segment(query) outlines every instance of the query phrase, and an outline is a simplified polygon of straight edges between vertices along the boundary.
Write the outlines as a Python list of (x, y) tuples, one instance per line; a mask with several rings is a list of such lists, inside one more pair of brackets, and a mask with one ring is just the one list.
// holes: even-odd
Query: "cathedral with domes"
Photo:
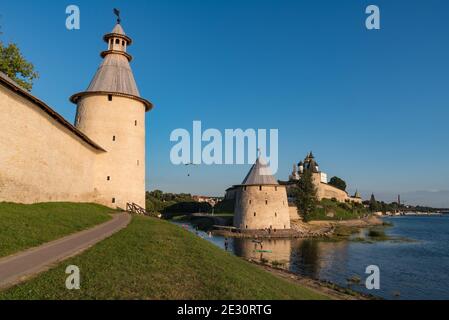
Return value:
[(358, 191), (356, 192), (354, 196), (350, 196), (347, 192), (339, 189), (333, 186), (328, 183), (328, 177), (326, 173), (320, 170), (320, 167), (311, 151), (306, 157), (306, 158), (293, 166), (293, 170), (288, 181), (281, 183), (287, 186), (287, 191), (290, 199), (293, 199), (293, 188), (302, 177), (306, 171), (310, 171), (312, 175), (312, 180), (316, 188), (318, 200), (327, 199), (334, 199), (340, 202), (347, 202), (362, 203), (362, 199)]
[(249, 233), (266, 230), (270, 234), (278, 234), (288, 233), (291, 229), (291, 221), (301, 219), (295, 203), (295, 189), (299, 180), (303, 177), (306, 172), (310, 172), (312, 176), (312, 181), (316, 188), (318, 200), (331, 199), (341, 202), (363, 203), (358, 191), (354, 196), (350, 196), (347, 192), (339, 189), (327, 183), (327, 174), (321, 171), (319, 165), (311, 151), (302, 162), (294, 166), (293, 172), (290, 176), (288, 181), (278, 181), (271, 173), (268, 166), (263, 159), (258, 158), (241, 184), (233, 186), (226, 190), (225, 200), (232, 202), (234, 205), (234, 227), (242, 233)]

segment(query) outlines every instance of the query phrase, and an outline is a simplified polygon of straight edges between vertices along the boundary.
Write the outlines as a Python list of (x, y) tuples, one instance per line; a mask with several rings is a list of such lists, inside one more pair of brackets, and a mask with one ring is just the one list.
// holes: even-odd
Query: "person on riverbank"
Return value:
[(228, 246), (229, 246), (228, 242), (228, 238), (226, 237), (224, 242), (225, 250), (226, 251), (228, 251)]

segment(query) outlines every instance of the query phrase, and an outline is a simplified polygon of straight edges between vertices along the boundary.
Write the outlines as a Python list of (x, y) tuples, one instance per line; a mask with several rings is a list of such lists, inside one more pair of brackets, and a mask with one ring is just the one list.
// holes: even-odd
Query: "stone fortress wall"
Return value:
[[(345, 191), (339, 189), (329, 184), (325, 183), (321, 181), (321, 175), (318, 173), (313, 173), (312, 176), (313, 182), (316, 188), (317, 192), (317, 197), (319, 201), (326, 199), (330, 199), (328, 200), (334, 199), (341, 203), (345, 202), (362, 203), (363, 199), (356, 197), (352, 197)], [(290, 204), (293, 205), (292, 199), (294, 198), (294, 189), (297, 182), (295, 181), (291, 181), (286, 184), (288, 198), (290, 199)], [(291, 217), (296, 216), (296, 215), (291, 208)]]
[(21, 203), (54, 202), (59, 201), (82, 202), (95, 202), (99, 194), (93, 187), (93, 183), (95, 168), (95, 159), (105, 151), (93, 146), (75, 134), (71, 125), (57, 120), (38, 103), (31, 100), (29, 96), (24, 95), (5, 86), (0, 84), (0, 201)]
[(230, 201), (234, 200), (234, 227), (244, 232), (248, 231), (272, 229), (281, 230), (287, 230), (291, 229), (291, 221), (296, 221), (302, 219), (294, 202), (296, 186), (304, 171), (306, 163), (306, 170), (312, 170), (312, 181), (317, 190), (317, 196), (318, 200), (329, 199), (334, 199), (340, 202), (348, 202), (363, 203), (357, 191), (353, 198), (346, 192), (326, 183), (325, 179), (316, 162), (311, 152), (307, 157), (305, 161), (299, 164), (299, 171), (295, 168), (288, 182), (279, 182), (270, 174), (266, 173), (266, 164), (264, 164), (258, 159), (241, 185), (236, 185), (226, 190), (225, 200)]
[(299, 213), (299, 211), (296, 205), (290, 203), (289, 206), (289, 212), (290, 220), (293, 221), (302, 220), (302, 218)]
[(303, 161), (298, 164), (293, 166), (293, 171), (289, 177), (289, 180), (285, 182), (281, 182), (282, 184), (287, 186), (287, 193), (290, 200), (294, 198), (294, 190), (296, 185), (306, 171), (311, 172), (312, 177), (312, 181), (317, 191), (317, 197), (319, 201), (326, 199), (334, 199), (340, 202), (347, 202), (360, 203), (364, 202), (357, 191), (354, 196), (350, 196), (347, 192), (339, 189), (327, 183), (327, 174), (321, 171), (319, 166), (315, 159), (314, 155), (310, 152)]
[(279, 230), (290, 229), (290, 216), (286, 190), (284, 186), (270, 186), (264, 185), (262, 186), (240, 186), (236, 192), (234, 226), (241, 230), (249, 230), (274, 229)]
[[(75, 128), (49, 107), (25, 91), (11, 91), (7, 86), (0, 85), (0, 126), (1, 130), (0, 145), (0, 201), (23, 203), (54, 202), (60, 201), (75, 202), (93, 202), (112, 207), (126, 208), (127, 202), (133, 202), (145, 208), (145, 106), (141, 102), (123, 97), (114, 96), (110, 102), (107, 94), (84, 97), (79, 103)], [(1, 84), (8, 84), (4, 77)], [(84, 135), (86, 139), (80, 138)]]
[(97, 202), (108, 206), (112, 204), (124, 209), (130, 200), (144, 208), (145, 206), (145, 106), (139, 101), (117, 96), (109, 97), (105, 95), (84, 96), (78, 104), (76, 126), (81, 131), (104, 147), (108, 152), (99, 155), (96, 159), (96, 168), (93, 178), (94, 188), (99, 191), (100, 195)]
[(317, 190), (317, 196), (318, 200), (329, 199), (335, 199), (340, 202), (348, 202), (363, 203), (361, 198), (350, 197), (348, 193), (333, 186), (328, 184), (321, 181), (321, 175), (318, 173), (313, 173), (313, 181), (315, 186)]
[(1, 72), (0, 75), (0, 202), (32, 203), (61, 201), (74, 202), (94, 202), (114, 208), (126, 209), (127, 203), (134, 203), (145, 208), (145, 113), (154, 107), (149, 101), (141, 98), (129, 63), (132, 57), (125, 51), (132, 41), (125, 33), (119, 21), (111, 32), (102, 38), (108, 43), (108, 50), (101, 53), (103, 61), (86, 91), (74, 95), (69, 99), (77, 105), (76, 128), (43, 102), (29, 93)]

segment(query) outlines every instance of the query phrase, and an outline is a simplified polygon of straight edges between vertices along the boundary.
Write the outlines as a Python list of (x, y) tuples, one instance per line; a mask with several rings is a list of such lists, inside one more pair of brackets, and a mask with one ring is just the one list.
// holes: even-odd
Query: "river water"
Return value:
[[(449, 299), (449, 215), (426, 217), (393, 217), (383, 219), (394, 225), (385, 229), (386, 234), (395, 238), (408, 239), (413, 241), (403, 241), (393, 240), (369, 243), (354, 241), (346, 241), (332, 242), (316, 240), (264, 240), (262, 253), (260, 246), (248, 239), (228, 239), (228, 250), (238, 256), (266, 261), (273, 262), (299, 275), (329, 281), (345, 287), (349, 286), (354, 290), (375, 295), (387, 299)], [(367, 290), (364, 285), (367, 275), (365, 271), (368, 265), (377, 265), (380, 269), (380, 290)], [(198, 235), (224, 249), (226, 240), (222, 237), (211, 237), (200, 231)], [(361, 280), (360, 284), (349, 284), (348, 279), (358, 276)], [(194, 231), (189, 225), (189, 230)]]

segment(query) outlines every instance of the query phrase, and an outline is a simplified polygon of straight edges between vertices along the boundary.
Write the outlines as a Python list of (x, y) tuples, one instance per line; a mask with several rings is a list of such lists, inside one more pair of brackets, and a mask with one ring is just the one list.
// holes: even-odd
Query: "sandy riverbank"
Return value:
[(269, 239), (292, 238), (330, 238), (334, 235), (335, 231), (338, 227), (357, 228), (363, 228), (383, 225), (383, 221), (376, 217), (367, 217), (369, 218), (339, 221), (330, 220), (322, 221), (313, 221), (306, 223), (300, 220), (292, 221), (291, 230), (281, 230), (274, 232), (273, 231), (269, 232), (264, 230), (259, 231), (245, 232), (242, 233), (225, 230), (215, 230), (212, 234), (226, 237), (241, 238), (262, 238)]

